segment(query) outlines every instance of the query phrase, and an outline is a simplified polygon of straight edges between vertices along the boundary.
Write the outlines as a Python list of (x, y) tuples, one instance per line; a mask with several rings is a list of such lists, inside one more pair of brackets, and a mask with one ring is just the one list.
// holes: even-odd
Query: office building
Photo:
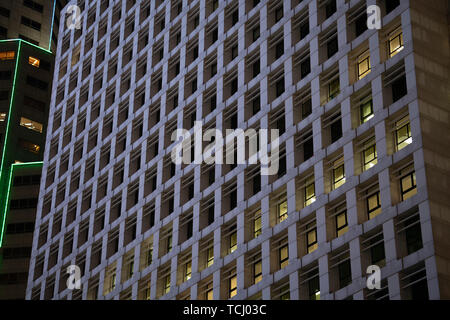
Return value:
[[(449, 28), (447, 1), (305, 0), (225, 0), (119, 1), (94, 1), (82, 5), (82, 30), (60, 30), (42, 179), (26, 299), (439, 299), (450, 298), (449, 273), (448, 164)], [(279, 169), (277, 175), (261, 176), (259, 165), (227, 165), (189, 164), (174, 165), (170, 154), (176, 144), (170, 137), (177, 127), (192, 130), (195, 121), (201, 121), (205, 129), (278, 129), (280, 134)], [(367, 29), (367, 7), (377, 5), (381, 12), (381, 29)], [(81, 290), (67, 288), (67, 267), (77, 265), (81, 272)], [(372, 290), (367, 285), (367, 267), (375, 265), (381, 268), (380, 289)]]

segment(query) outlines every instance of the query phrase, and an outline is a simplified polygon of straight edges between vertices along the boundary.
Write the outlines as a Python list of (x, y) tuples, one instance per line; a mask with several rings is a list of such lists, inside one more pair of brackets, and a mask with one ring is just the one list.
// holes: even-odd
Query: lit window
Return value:
[(30, 56), (29, 59), (29, 64), (35, 67), (39, 68), (40, 64), (40, 60), (37, 58)]
[(43, 127), (44, 126), (40, 123), (29, 119), (21, 116), (20, 125), (26, 128), (37, 132), (42, 133)]
[(400, 179), (401, 197), (402, 201), (403, 201), (409, 198), (417, 193), (416, 176), (412, 166), (410, 167), (405, 169), (399, 172), (401, 177)]
[[(146, 256), (147, 260), (146, 258), (147, 266), (149, 266), (152, 262), (152, 257), (153, 251), (152, 247), (150, 247), (147, 252), (147, 258)], [(149, 245), (152, 246), (152, 244)]]
[(0, 52), (0, 59), (1, 61), (12, 60), (15, 58), (15, 52), (13, 51), (9, 51), (5, 52)]
[(260, 260), (256, 262), (253, 265), (254, 285), (262, 280), (262, 263)]
[(376, 147), (375, 138), (373, 138), (364, 144), (363, 157), (363, 165), (364, 171), (369, 169), (373, 167), (373, 166), (377, 164), (377, 154)]
[(32, 152), (30, 153), (38, 154), (40, 150), (40, 146), (31, 142), (24, 140), (19, 140), (19, 144), (21, 147), (27, 151)]
[(254, 236), (255, 238), (262, 234), (261, 216), (261, 212), (259, 209), (255, 214), (255, 218), (253, 223), (254, 225)]
[(279, 222), (281, 222), (285, 220), (288, 216), (287, 209), (287, 201), (283, 201), (277, 205), (278, 216)]
[(410, 127), (409, 116), (405, 116), (405, 117), (396, 122), (395, 127), (396, 128), (395, 135), (397, 150), (398, 151), (402, 149), (408, 145), (412, 143), (411, 129)]
[(213, 284), (212, 282), (208, 284), (206, 288), (205, 296), (206, 300), (213, 300)]
[(191, 278), (192, 268), (191, 263), (190, 261), (185, 264), (185, 273), (184, 271), (185, 276), (184, 277), (185, 281), (187, 281)]
[(167, 238), (167, 253), (171, 251), (172, 249), (172, 235), (169, 235)]
[(230, 242), (229, 253), (230, 253), (234, 252), (237, 248), (237, 233), (235, 230), (230, 236)]
[(342, 156), (341, 158), (335, 161), (333, 165), (333, 189), (337, 189), (338, 188), (344, 184), (346, 179), (345, 178), (344, 159)]
[(393, 32), (389, 37), (388, 45), (389, 49), (389, 57), (391, 58), (401, 51), (402, 51), (404, 47), (402, 30), (398, 29)]
[(116, 275), (115, 270), (114, 271), (110, 278), (110, 284), (109, 289), (110, 287), (110, 292), (114, 290), (115, 288), (116, 279)]
[(308, 281), (309, 293), (309, 299), (312, 300), (320, 300), (320, 284), (319, 277), (317, 276), (312, 279)]
[(370, 188), (367, 192), (366, 205), (367, 203), (368, 219), (372, 219), (376, 216), (381, 213), (380, 193), (379, 192), (376, 187), (374, 188), (377, 190), (371, 189)]
[(371, 69), (370, 57), (370, 53), (371, 52), (367, 51), (358, 57), (357, 67), (358, 75), (358, 80), (362, 79), (363, 78), (368, 74), (370, 73)]
[(279, 253), (280, 269), (281, 269), (287, 266), (289, 262), (289, 257), (288, 246), (287, 244), (279, 248)]
[(234, 297), (237, 293), (237, 276), (235, 275), (229, 279), (229, 298), (230, 298)]
[(345, 207), (341, 206), (341, 207), (336, 208), (335, 218), (336, 224), (336, 229), (337, 237), (341, 236), (342, 235), (348, 231), (348, 227), (347, 214)]
[(165, 294), (169, 293), (170, 289), (170, 275), (169, 275), (165, 277), (164, 282), (164, 294)]
[(361, 124), (362, 124), (370, 120), (374, 116), (373, 109), (373, 102), (371, 96), (365, 98), (360, 101), (360, 112)]
[(2, 122), (6, 120), (6, 118), (7, 114), (5, 113), (0, 113), (0, 122)]
[(305, 207), (315, 202), (316, 198), (315, 197), (315, 188), (314, 177), (310, 177), (312, 178), (307, 179), (305, 189), (305, 201), (304, 205)]
[(317, 249), (318, 245), (317, 240), (317, 229), (315, 226), (312, 228), (311, 224), (306, 226), (307, 230), (306, 236), (307, 246), (307, 253), (310, 253)]
[(212, 247), (208, 248), (207, 253), (207, 267), (210, 267), (214, 262), (214, 249), (215, 248)]

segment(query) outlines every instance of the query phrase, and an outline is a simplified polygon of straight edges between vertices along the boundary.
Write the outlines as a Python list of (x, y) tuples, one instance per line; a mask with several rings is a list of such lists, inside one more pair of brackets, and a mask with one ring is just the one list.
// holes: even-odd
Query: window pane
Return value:
[(287, 201), (285, 201), (278, 205), (279, 218), (279, 222), (280, 222), (284, 221), (287, 217)]
[(29, 64), (35, 67), (39, 68), (40, 64), (40, 60), (37, 58), (30, 56), (29, 59)]
[(29, 129), (37, 132), (42, 133), (43, 127), (44, 126), (40, 123), (29, 119), (21, 116), (20, 125)]

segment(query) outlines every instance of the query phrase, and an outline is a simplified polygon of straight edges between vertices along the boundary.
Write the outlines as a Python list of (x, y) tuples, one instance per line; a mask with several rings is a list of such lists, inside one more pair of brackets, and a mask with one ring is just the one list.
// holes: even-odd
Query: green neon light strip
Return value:
[(54, 0), (53, 7), (52, 17), (50, 33), (49, 43), (49, 47), (48, 50), (51, 51), (52, 39), (53, 30), (54, 24), (55, 14), (56, 4), (56, 0)]
[(18, 167), (42, 167), (43, 163), (42, 161), (40, 162), (16, 163), (12, 164), (10, 169), (8, 183), (7, 191), (3, 210), (3, 215), (0, 232), (0, 248), (2, 247), (5, 229), (6, 227), (6, 218), (9, 211), (9, 203), (12, 186), (12, 184), (14, 173), (14, 169)]
[(0, 40), (0, 43), (11, 42), (20, 42), (31, 46), (44, 52), (51, 54), (53, 54), (52, 52), (44, 48), (38, 46), (25, 40), (21, 39), (9, 39), (5, 40)]
[[(22, 42), (18, 40), (18, 46), (17, 53), (16, 62), (13, 81), (11, 93), (10, 106), (9, 105), (8, 117), (5, 135), (2, 157), (0, 168), (0, 188), (1, 192), (0, 199), (0, 208), (4, 208), (6, 203), (4, 203), (6, 199), (9, 195), (9, 190), (4, 188), (10, 184), (6, 184), (5, 177), (7, 169), (6, 170), (7, 164), (5, 164), (6, 158), (7, 147), (9, 139), (9, 132), (11, 124), (12, 114), (14, 106), (15, 91), (17, 79), (18, 69), (20, 57)], [(2, 222), (0, 226), (0, 230), (2, 230), (0, 234), (0, 248), (2, 242), (3, 236), (4, 224), (6, 217), (6, 211), (2, 211)], [(8, 170), (12, 171), (12, 168)], [(12, 173), (10, 171), (10, 176)]]

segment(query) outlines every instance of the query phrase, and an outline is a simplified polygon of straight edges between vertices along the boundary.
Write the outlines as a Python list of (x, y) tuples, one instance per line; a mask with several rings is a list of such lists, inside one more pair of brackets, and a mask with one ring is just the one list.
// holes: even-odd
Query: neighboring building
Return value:
[[(423, 1), (270, 0), (118, 1), (94, 1), (82, 7), (82, 31), (60, 30), (52, 97), (42, 179), (26, 299), (450, 299), (448, 193), (449, 163), (449, 26), (447, 1)], [(195, 120), (203, 121), (204, 129), (273, 128), (280, 129), (280, 167), (277, 175), (260, 177), (258, 165), (173, 165), (171, 136), (176, 128), (192, 129)], [(367, 30), (366, 7), (378, 3), (382, 12), (382, 30)], [(369, 290), (365, 284), (369, 265), (381, 266), (381, 289)], [(81, 269), (81, 290), (67, 289), (67, 266), (76, 265)]]
[[(58, 14), (62, 8), (59, 1), (42, 1), (46, 5), (42, 5), (38, 2), (26, 0), (22, 1), (0, 1), (0, 22), (1, 38), (7, 40), (0, 40), (0, 197), (0, 299), (25, 299), (26, 277), (22, 275), (28, 271), (33, 229), (28, 226), (34, 225), (39, 188), (40, 170), (43, 158), (53, 75), (54, 55), (47, 49), (56, 47), (50, 37), (51, 30), (58, 32), (57, 26), (53, 26), (52, 19), (54, 11)], [(26, 188), (20, 183), (16, 188), (16, 181), (22, 180), (30, 182)], [(20, 178), (29, 170), (23, 168), (31, 168), (31, 176)], [(28, 228), (20, 228), (24, 224)]]

